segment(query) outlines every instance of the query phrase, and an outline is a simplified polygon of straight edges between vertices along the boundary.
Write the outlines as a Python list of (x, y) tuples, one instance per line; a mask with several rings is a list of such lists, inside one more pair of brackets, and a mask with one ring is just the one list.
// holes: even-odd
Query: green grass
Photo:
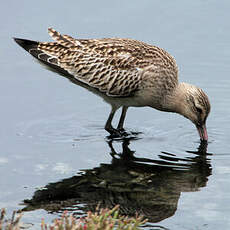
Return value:
[[(123, 216), (119, 214), (119, 206), (116, 206), (112, 209), (101, 209), (97, 208), (96, 212), (88, 212), (86, 217), (79, 218), (77, 219), (71, 215), (66, 212), (64, 212), (60, 218), (54, 220), (52, 224), (46, 224), (43, 219), (41, 225), (41, 230), (114, 230), (112, 229), (121, 230), (138, 230), (140, 226), (144, 224), (147, 220), (140, 216), (136, 215), (136, 217), (131, 217)], [(16, 215), (14, 211), (11, 219), (6, 219), (6, 213), (5, 209), (2, 209), (0, 219), (0, 230), (20, 230), (23, 225), (20, 220), (21, 220), (22, 214)]]

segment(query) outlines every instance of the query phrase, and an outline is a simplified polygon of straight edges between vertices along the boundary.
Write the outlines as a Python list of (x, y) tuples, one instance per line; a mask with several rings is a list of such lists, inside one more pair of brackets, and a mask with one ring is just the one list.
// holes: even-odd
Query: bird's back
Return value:
[(139, 41), (131, 39), (112, 38), (96, 39), (75, 39), (67, 35), (62, 35), (53, 29), (49, 29), (49, 33), (56, 42), (39, 42), (36, 46), (35, 42), (29, 48), (29, 42), (27, 39), (27, 51), (40, 60), (48, 64), (72, 75), (77, 79), (92, 87), (96, 88), (110, 96), (130, 96), (138, 89), (142, 80), (141, 72), (149, 66), (154, 66), (154, 68), (171, 72), (177, 82), (177, 66), (173, 57), (164, 50), (158, 47), (149, 45)]

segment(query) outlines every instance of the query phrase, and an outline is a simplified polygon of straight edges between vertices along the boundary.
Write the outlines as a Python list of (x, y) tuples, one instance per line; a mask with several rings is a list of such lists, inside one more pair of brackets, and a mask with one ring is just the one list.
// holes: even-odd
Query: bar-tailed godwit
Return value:
[[(206, 127), (206, 120), (210, 111), (210, 104), (207, 95), (199, 88), (191, 84), (178, 82), (178, 68), (174, 58), (163, 49), (132, 39), (111, 38), (95, 39), (75, 39), (67, 35), (62, 35), (50, 27), (48, 30), (50, 35), (56, 42), (40, 42), (23, 39), (15, 38), (15, 41), (32, 55), (39, 60), (60, 72), (68, 74), (79, 81), (96, 90), (111, 106), (111, 111), (104, 128), (112, 135), (119, 136), (124, 132), (123, 125), (128, 107), (137, 107), (148, 106), (161, 111), (174, 112), (182, 115), (192, 121), (195, 125), (199, 133), (201, 140), (207, 141), (208, 137)], [(121, 116), (118, 124), (117, 129), (113, 128), (112, 122), (115, 112), (122, 106)]]

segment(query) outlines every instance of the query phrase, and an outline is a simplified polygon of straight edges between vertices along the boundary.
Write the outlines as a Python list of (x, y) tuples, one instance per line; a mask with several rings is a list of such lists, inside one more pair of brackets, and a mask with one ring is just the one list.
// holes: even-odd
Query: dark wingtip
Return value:
[(14, 40), (18, 45), (23, 46), (23, 39), (18, 38), (14, 37), (13, 38)]
[(20, 46), (26, 50), (28, 51), (29, 49), (33, 47), (38, 45), (38, 42), (30, 40), (24, 39), (13, 37), (14, 41)]
[(14, 39), (16, 43), (20, 44), (20, 43), (23, 39), (18, 38), (14, 37), (12, 38)]

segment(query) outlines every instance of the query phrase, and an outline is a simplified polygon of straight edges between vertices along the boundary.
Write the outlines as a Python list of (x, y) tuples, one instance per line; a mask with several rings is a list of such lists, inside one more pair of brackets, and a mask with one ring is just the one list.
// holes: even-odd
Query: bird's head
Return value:
[(199, 133), (201, 141), (208, 141), (208, 136), (206, 126), (206, 121), (210, 111), (210, 103), (208, 98), (206, 94), (199, 88), (193, 85), (192, 85), (185, 83), (180, 83), (179, 89), (176, 94), (177, 98), (175, 98), (177, 101), (177, 112), (192, 121), (195, 125)]

